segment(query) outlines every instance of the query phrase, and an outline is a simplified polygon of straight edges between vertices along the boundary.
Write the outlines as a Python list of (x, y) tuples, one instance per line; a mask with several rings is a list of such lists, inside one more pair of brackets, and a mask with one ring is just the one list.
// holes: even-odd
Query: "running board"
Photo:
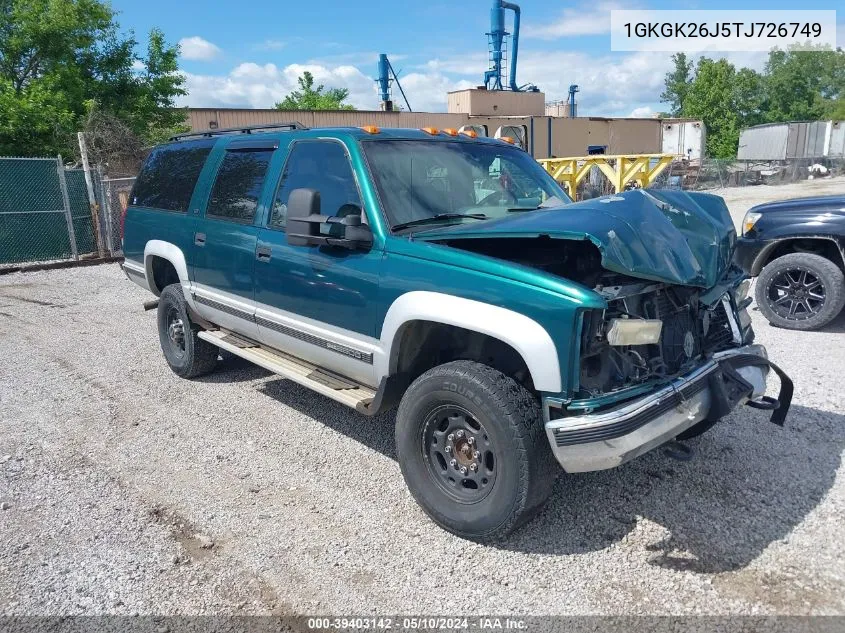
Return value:
[(229, 352), (345, 405), (360, 411), (368, 409), (377, 394), (374, 390), (317, 366), (282, 352), (263, 347), (258, 343), (222, 329), (220, 330), (203, 330), (198, 333), (199, 337)]

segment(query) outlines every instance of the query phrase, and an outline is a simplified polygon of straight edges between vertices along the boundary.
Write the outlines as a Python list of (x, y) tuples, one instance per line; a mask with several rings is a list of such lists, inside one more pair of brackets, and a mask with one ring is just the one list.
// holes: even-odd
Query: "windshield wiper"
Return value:
[(467, 218), (480, 219), (487, 219), (487, 215), (480, 213), (441, 213), (436, 215), (400, 223), (392, 226), (391, 230), (400, 230), (405, 228), (433, 223), (437, 223), (444, 220)]

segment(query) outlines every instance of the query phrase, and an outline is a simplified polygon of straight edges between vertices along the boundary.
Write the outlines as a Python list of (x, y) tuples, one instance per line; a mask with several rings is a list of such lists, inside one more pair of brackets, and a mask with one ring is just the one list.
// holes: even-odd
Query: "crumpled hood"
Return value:
[(416, 233), (414, 239), (429, 241), (449, 241), (465, 239), (546, 236), (555, 239), (588, 240), (597, 246), (601, 253), (603, 268), (640, 278), (710, 289), (719, 282), (731, 264), (736, 234), (728, 209), (722, 198), (709, 194), (668, 190), (634, 190), (625, 193), (529, 212), (514, 212), (504, 218), (480, 222), (473, 222)]

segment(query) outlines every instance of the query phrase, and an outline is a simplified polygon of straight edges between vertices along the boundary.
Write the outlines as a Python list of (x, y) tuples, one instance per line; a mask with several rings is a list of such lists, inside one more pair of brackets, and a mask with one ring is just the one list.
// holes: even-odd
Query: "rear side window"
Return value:
[(135, 184), (130, 199), (131, 204), (135, 206), (147, 207), (183, 213), (187, 211), (196, 182), (214, 143), (213, 139), (196, 143), (165, 146), (154, 149), (145, 162)]
[(239, 222), (247, 223), (252, 222), (264, 182), (268, 166), (273, 154), (273, 149), (263, 149), (259, 150), (233, 150), (227, 151), (218, 171), (211, 193), (207, 210), (207, 216)]

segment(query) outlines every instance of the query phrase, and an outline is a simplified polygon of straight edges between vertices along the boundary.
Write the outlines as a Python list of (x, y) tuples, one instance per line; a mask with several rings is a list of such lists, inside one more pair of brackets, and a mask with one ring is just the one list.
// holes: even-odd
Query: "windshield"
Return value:
[(528, 153), (509, 145), (415, 140), (368, 140), (362, 144), (390, 225), (398, 230), (416, 225), (472, 221), (502, 217), (509, 213), (559, 205), (571, 201), (562, 189)]

